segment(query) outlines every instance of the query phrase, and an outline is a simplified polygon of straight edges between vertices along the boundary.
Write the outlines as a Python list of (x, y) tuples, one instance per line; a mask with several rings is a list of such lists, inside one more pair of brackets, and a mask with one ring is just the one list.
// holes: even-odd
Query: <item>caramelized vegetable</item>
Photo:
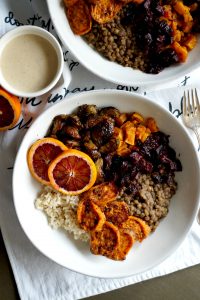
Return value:
[(105, 204), (116, 199), (118, 193), (118, 189), (117, 188), (113, 182), (104, 182), (104, 183), (97, 185), (93, 187), (89, 190), (81, 195), (82, 198), (87, 199), (88, 199), (96, 204), (100, 206)]
[(146, 222), (139, 218), (133, 216), (129, 216), (129, 217), (125, 222), (121, 224), (121, 228), (131, 230), (134, 235), (135, 239), (141, 242), (148, 236), (150, 232), (150, 228), (146, 223)]
[(113, 201), (106, 204), (106, 205), (102, 207), (102, 211), (103, 211), (106, 217), (106, 220), (114, 224), (115, 225), (119, 225), (126, 221), (128, 219), (129, 215), (129, 209), (127, 204), (123, 201)]
[(82, 228), (87, 231), (96, 230), (96, 231), (101, 230), (102, 227), (106, 219), (104, 214), (98, 206), (91, 201), (87, 199), (84, 199), (79, 202), (79, 203), (77, 211), (77, 219), (80, 226)]
[(109, 256), (109, 253), (115, 250), (118, 246), (120, 242), (120, 236), (119, 229), (114, 225), (108, 222), (105, 222), (101, 230), (99, 231), (95, 231), (97, 230), (92, 231), (91, 234), (90, 249), (93, 254), (100, 255)]
[(101, 0), (96, 4), (91, 6), (91, 14), (93, 19), (97, 22), (101, 24), (106, 23), (112, 20), (120, 10), (122, 7), (122, 3), (118, 2), (114, 0)]
[(92, 21), (88, 5), (86, 3), (84, 0), (78, 0), (75, 4), (67, 7), (66, 11), (69, 23), (71, 28), (74, 33), (78, 35), (82, 35), (85, 34), (91, 30), (92, 25)]
[(125, 260), (128, 253), (132, 247), (135, 241), (133, 236), (129, 231), (125, 230), (119, 230), (120, 234), (120, 241), (118, 246), (112, 251), (108, 251), (106, 254), (107, 257), (111, 259), (120, 261)]

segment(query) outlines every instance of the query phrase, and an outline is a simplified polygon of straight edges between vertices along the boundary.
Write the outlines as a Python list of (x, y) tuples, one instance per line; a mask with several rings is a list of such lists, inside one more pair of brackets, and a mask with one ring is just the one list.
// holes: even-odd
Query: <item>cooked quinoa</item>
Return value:
[(73, 235), (76, 240), (78, 239), (84, 241), (88, 241), (89, 237), (88, 233), (79, 227), (77, 220), (76, 213), (79, 200), (79, 196), (71, 196), (62, 194), (54, 190), (51, 187), (45, 186), (35, 201), (35, 207), (45, 213), (48, 219), (48, 222), (51, 227), (55, 229), (62, 228)]
[(121, 19), (124, 13), (123, 9), (118, 16), (116, 16), (114, 20), (108, 23), (103, 24), (99, 24), (95, 21), (93, 24), (92, 30), (84, 36), (90, 46), (96, 49), (100, 53), (111, 61), (116, 62), (124, 66), (142, 70), (145, 71), (146, 67), (145, 59), (146, 61), (145, 53), (138, 48), (133, 29), (129, 25), (125, 26), (121, 23)]
[(152, 231), (154, 231), (162, 218), (166, 217), (169, 209), (170, 201), (172, 197), (176, 192), (177, 187), (177, 183), (173, 180), (170, 184), (164, 183), (155, 183), (152, 179), (150, 175), (143, 174), (137, 176), (137, 181), (140, 186), (139, 190), (139, 194), (135, 197), (130, 196), (123, 193), (119, 196), (119, 200), (124, 200), (129, 206), (130, 214), (138, 217), (144, 220), (150, 227)]

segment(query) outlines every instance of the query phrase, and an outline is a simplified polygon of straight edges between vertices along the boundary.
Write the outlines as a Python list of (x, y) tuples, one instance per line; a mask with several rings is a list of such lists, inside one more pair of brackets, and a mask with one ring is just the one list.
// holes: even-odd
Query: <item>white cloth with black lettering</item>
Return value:
[[(63, 49), (65, 61), (69, 66), (72, 80), (68, 87), (69, 82), (65, 81), (65, 76), (63, 76), (64, 82), (60, 81), (56, 88), (49, 94), (37, 99), (22, 99), (23, 114), (15, 129), (0, 134), (0, 225), (8, 254), (14, 274), (20, 296), (22, 300), (49, 300), (78, 299), (105, 292), (155, 277), (160, 276), (200, 263), (200, 228), (195, 219), (195, 221), (189, 234), (177, 251), (160, 265), (144, 273), (131, 277), (119, 279), (99, 279), (86, 276), (73, 272), (58, 265), (42, 255), (29, 241), (20, 227), (14, 208), (12, 196), (12, 170), (16, 154), (21, 140), (35, 117), (39, 114), (47, 107), (54, 104), (73, 93), (95, 89), (106, 88), (124, 89), (138, 92), (147, 95), (165, 106), (181, 120), (182, 108), (180, 102), (183, 91), (181, 87), (187, 84), (198, 86), (200, 70), (185, 76), (175, 82), (166, 84), (167, 87), (174, 86), (175, 88), (169, 90), (151, 91), (147, 91), (138, 87), (125, 87), (120, 85), (116, 85), (103, 80), (92, 74), (82, 67), (66, 49)], [(1, 0), (0, 21), (0, 36), (16, 26), (27, 24), (41, 26), (55, 34), (47, 9), (45, 2), (38, 0), (20, 0), (16, 1)], [(196, 148), (197, 143), (191, 131)], [(69, 72), (66, 68), (65, 72)]]

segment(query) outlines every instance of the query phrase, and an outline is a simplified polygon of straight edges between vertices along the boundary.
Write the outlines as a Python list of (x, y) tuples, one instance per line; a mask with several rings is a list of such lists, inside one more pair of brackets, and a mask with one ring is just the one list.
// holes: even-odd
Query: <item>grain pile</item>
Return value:
[(83, 241), (88, 241), (89, 236), (88, 233), (83, 230), (78, 226), (76, 214), (79, 198), (78, 196), (71, 196), (62, 194), (54, 190), (51, 187), (45, 186), (37, 198), (35, 204), (36, 208), (44, 212), (47, 216), (49, 225), (55, 229), (62, 228), (73, 235), (76, 240), (79, 239)]
[(138, 195), (133, 199), (131, 196), (122, 194), (120, 195), (120, 199), (125, 201), (129, 206), (130, 214), (140, 218), (147, 222), (151, 229), (151, 232), (155, 230), (159, 224), (160, 220), (166, 216), (168, 212), (171, 198), (176, 192), (177, 188), (177, 184), (174, 180), (170, 184), (166, 183), (155, 183), (152, 179), (150, 175), (143, 174), (137, 176), (137, 181), (140, 186)]

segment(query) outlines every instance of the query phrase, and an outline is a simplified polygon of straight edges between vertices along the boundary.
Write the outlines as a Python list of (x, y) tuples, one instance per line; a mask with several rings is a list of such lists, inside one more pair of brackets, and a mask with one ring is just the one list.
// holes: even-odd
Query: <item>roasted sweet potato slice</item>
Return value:
[(134, 236), (137, 241), (141, 242), (148, 236), (150, 232), (150, 228), (146, 223), (146, 222), (139, 218), (133, 216), (129, 216), (127, 220), (125, 222), (121, 224), (121, 228), (126, 229), (132, 230)]
[(106, 204), (106, 205), (102, 207), (102, 211), (103, 211), (106, 217), (106, 220), (118, 226), (119, 225), (127, 220), (129, 216), (129, 208), (127, 204), (123, 201), (113, 201)]
[(131, 152), (131, 150), (129, 148), (127, 143), (123, 141), (120, 141), (119, 146), (116, 152), (119, 156), (126, 156), (130, 154)]
[(118, 127), (119, 125), (119, 127), (123, 125), (127, 120), (128, 118), (128, 114), (126, 113), (122, 113), (119, 115), (120, 116), (116, 118), (116, 123)]
[(74, 33), (78, 35), (82, 35), (85, 34), (91, 30), (92, 24), (92, 20), (88, 5), (87, 4), (84, 0), (78, 0), (75, 4), (67, 7), (66, 11), (68, 20), (71, 28)]
[(133, 3), (140, 4), (144, 2), (144, 0), (132, 0)]
[(125, 139), (124, 140), (127, 144), (134, 145), (135, 145), (135, 140), (136, 128), (132, 126), (128, 127), (125, 127), (124, 130)]
[(119, 1), (125, 4), (127, 4), (134, 1), (132, 0), (121, 0)]
[(120, 10), (122, 8), (123, 4), (114, 0), (102, 0), (95, 4), (96, 5), (91, 5), (91, 14), (93, 19), (97, 22), (101, 24), (106, 23), (112, 20)]
[(115, 250), (118, 246), (120, 241), (120, 235), (118, 227), (106, 221), (103, 226), (101, 230), (99, 231), (94, 230), (91, 232), (90, 249), (93, 254), (106, 256), (109, 257), (110, 253)]
[(151, 132), (155, 132), (159, 131), (159, 129), (156, 122), (154, 118), (149, 117), (149, 118), (146, 119), (146, 125), (150, 130)]
[(93, 187), (89, 190), (81, 195), (82, 199), (87, 199), (92, 201), (99, 206), (105, 205), (107, 203), (116, 199), (118, 192), (118, 190), (116, 186), (113, 182), (104, 182), (104, 183), (97, 185)]
[(106, 253), (108, 254), (107, 257), (114, 260), (125, 260), (128, 253), (132, 247), (135, 241), (132, 234), (128, 231), (120, 229), (120, 242), (117, 248), (111, 252)]
[(90, 4), (96, 4), (101, 0), (86, 0), (86, 2), (88, 2)]
[(77, 0), (63, 0), (65, 6), (68, 7), (73, 5), (77, 2), (79, 1)]
[(79, 202), (77, 210), (77, 219), (80, 226), (82, 228), (87, 231), (96, 230), (96, 231), (101, 230), (102, 227), (106, 220), (104, 213), (101, 210), (96, 204), (89, 200), (85, 199), (84, 199)]

